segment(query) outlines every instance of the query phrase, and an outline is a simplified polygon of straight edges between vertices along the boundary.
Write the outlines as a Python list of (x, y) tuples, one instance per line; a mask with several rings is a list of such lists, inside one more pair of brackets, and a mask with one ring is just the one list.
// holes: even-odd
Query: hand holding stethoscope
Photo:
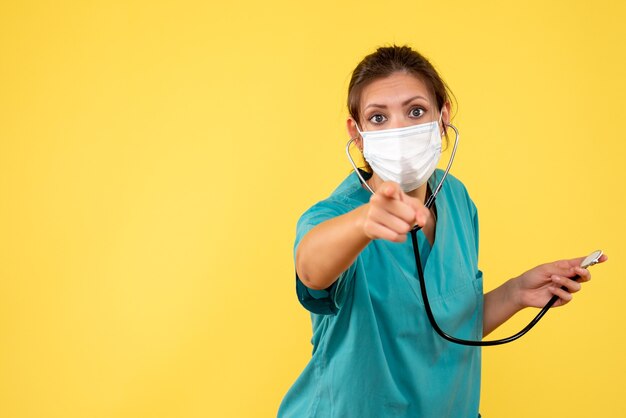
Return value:
[(408, 232), (411, 237), (422, 297), (428, 319), (432, 327), (442, 338), (457, 344), (472, 346), (488, 346), (499, 345), (511, 342), (526, 334), (547, 312), (552, 306), (561, 306), (572, 300), (572, 294), (580, 290), (582, 282), (590, 281), (591, 276), (587, 268), (595, 264), (604, 262), (609, 258), (599, 250), (585, 257), (557, 261), (540, 265), (507, 282), (509, 290), (504, 286), (499, 287), (509, 295), (513, 295), (509, 303), (500, 305), (508, 307), (491, 316), (483, 326), (485, 335), (512, 316), (516, 312), (526, 307), (543, 307), (528, 325), (517, 333), (509, 337), (490, 341), (465, 340), (449, 335), (439, 327), (432, 312), (428, 298), (417, 241), (417, 230), (427, 225), (431, 216), (430, 210), (452, 165), (458, 146), (459, 132), (452, 124), (446, 124), (455, 131), (455, 141), (451, 156), (445, 171), (438, 185), (424, 204), (406, 194), (392, 182), (383, 183), (376, 192), (364, 180), (350, 155), (349, 149), (353, 139), (347, 142), (346, 153), (361, 182), (373, 193), (363, 226), (367, 236), (373, 239), (381, 238), (396, 242), (403, 242)]
[[(534, 307), (541, 308), (554, 296), (560, 298), (551, 306), (556, 307), (565, 305), (572, 300), (572, 293), (578, 292), (581, 288), (581, 283), (591, 280), (591, 275), (587, 268), (591, 263), (595, 264), (604, 262), (609, 258), (605, 255), (600, 253), (595, 263), (595, 252), (590, 261), (584, 262), (589, 257), (582, 257), (557, 261), (540, 265), (524, 273), (516, 278), (517, 300), (511, 301), (521, 307)], [(578, 276), (576, 280), (572, 279)]]

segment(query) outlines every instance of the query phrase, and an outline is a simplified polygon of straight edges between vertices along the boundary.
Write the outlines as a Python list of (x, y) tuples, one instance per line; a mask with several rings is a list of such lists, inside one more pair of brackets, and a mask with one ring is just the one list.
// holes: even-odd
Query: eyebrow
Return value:
[[(429, 100), (420, 95), (419, 95), (412, 97), (402, 103), (402, 106), (405, 106), (410, 103), (414, 100), (419, 98), (427, 101)], [(364, 109), (365, 110), (371, 107), (384, 108), (382, 109), (387, 108), (387, 107), (388, 106), (380, 104), (372, 103), (367, 105)]]

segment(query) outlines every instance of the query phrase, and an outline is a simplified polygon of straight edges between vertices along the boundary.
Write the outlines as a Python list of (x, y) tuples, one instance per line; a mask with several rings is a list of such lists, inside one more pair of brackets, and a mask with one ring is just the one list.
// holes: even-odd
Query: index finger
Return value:
[[(585, 257), (579, 257), (562, 261), (564, 269), (565, 268), (569, 268), (580, 267), (582, 263), (588, 256), (583, 256)], [(608, 260), (608, 256), (606, 254), (602, 254), (602, 256), (598, 259), (597, 263), (602, 263)]]
[(391, 199), (402, 200), (402, 195), (403, 193), (398, 183), (393, 182), (389, 181), (385, 182), (381, 185), (381, 191), (383, 196)]

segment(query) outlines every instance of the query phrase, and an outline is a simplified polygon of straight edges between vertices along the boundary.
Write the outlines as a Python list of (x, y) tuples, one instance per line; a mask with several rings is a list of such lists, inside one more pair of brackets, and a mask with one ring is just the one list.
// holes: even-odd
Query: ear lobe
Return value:
[(361, 153), (363, 152), (363, 148), (362, 139), (359, 134), (354, 140), (354, 143), (360, 151)]

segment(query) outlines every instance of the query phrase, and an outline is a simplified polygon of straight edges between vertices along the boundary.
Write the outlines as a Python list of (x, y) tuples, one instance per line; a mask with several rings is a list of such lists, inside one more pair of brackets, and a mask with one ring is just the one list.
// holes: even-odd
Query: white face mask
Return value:
[(435, 170), (440, 158), (442, 144), (438, 121), (400, 128), (361, 132), (357, 124), (357, 129), (363, 139), (363, 156), (378, 176), (385, 181), (392, 181), (398, 183), (404, 192), (408, 192), (416, 189), (425, 183)]

